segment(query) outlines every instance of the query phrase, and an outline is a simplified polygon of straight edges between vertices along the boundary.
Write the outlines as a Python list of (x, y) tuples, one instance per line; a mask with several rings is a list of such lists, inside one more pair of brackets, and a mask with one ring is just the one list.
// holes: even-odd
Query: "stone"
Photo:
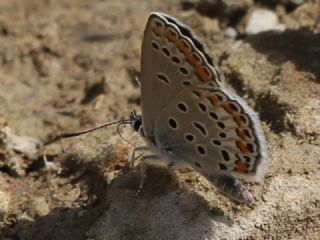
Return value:
[(280, 25), (278, 17), (275, 12), (272, 11), (267, 9), (256, 9), (256, 10), (252, 12), (250, 16), (245, 29), (245, 33), (250, 34), (255, 34), (266, 31), (275, 30), (283, 31), (285, 29), (284, 25)]

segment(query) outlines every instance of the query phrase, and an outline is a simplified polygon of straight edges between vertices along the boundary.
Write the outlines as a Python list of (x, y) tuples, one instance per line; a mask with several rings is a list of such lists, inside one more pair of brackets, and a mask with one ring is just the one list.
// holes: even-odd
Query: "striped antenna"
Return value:
[(61, 140), (61, 139), (75, 137), (92, 132), (100, 129), (103, 128), (107, 127), (111, 125), (120, 124), (128, 124), (132, 123), (132, 118), (128, 119), (125, 119), (116, 121), (99, 126), (94, 128), (78, 132), (67, 132), (60, 135), (58, 135), (54, 137), (45, 143), (44, 146), (48, 145), (54, 142)]

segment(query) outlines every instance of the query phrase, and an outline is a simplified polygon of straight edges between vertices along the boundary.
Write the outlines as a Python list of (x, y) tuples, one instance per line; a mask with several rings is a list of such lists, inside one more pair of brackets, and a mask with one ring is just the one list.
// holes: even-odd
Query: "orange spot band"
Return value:
[(237, 134), (242, 140), (246, 140), (247, 138), (247, 136), (244, 131), (240, 129), (236, 129)]
[(162, 31), (162, 27), (158, 26), (156, 26), (152, 28), (152, 30), (157, 36), (161, 36)]
[(198, 97), (202, 97), (203, 95), (203, 93), (199, 91), (194, 90), (193, 93), (197, 95)]
[(191, 65), (196, 66), (200, 65), (202, 61), (201, 62), (201, 58), (199, 58), (199, 56), (194, 53), (191, 53), (191, 54), (187, 56), (187, 60)]
[(248, 169), (247, 164), (240, 160), (237, 160), (236, 162), (236, 166), (237, 165), (235, 169), (236, 169), (237, 172), (244, 173), (248, 171)]
[(220, 102), (217, 96), (216, 95), (212, 95), (214, 96), (208, 97), (208, 99), (214, 107), (215, 106), (216, 106), (220, 104)]
[(178, 36), (173, 30), (169, 29), (166, 33), (166, 35), (165, 35), (167, 39), (171, 42), (176, 42), (178, 40)]
[(177, 44), (178, 45), (176, 45), (178, 49), (186, 55), (190, 52), (190, 49), (191, 51), (189, 44), (185, 41), (187, 40), (181, 39), (180, 39)]
[(241, 127), (243, 124), (243, 123), (239, 115), (233, 115), (233, 117), (234, 121), (238, 124), (237, 125)]
[(210, 80), (211, 76), (208, 70), (205, 68), (201, 66), (199, 68), (198, 66), (195, 70), (196, 75), (203, 81), (206, 82)]
[(250, 152), (248, 148), (246, 143), (244, 143), (241, 141), (237, 141), (236, 144), (237, 146), (243, 154), (249, 154)]
[(226, 102), (226, 103), (223, 104), (223, 108), (224, 108), (226, 112), (231, 113), (229, 114), (233, 115), (234, 111), (230, 105), (230, 104)]

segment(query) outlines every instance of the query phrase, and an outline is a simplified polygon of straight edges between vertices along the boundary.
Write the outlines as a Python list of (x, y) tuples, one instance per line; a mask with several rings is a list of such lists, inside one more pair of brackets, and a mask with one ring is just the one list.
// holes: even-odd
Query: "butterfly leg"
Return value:
[(142, 146), (134, 148), (133, 152), (132, 150), (131, 161), (131, 166), (133, 167), (136, 160), (140, 157), (141, 157), (141, 155), (137, 156), (136, 155), (137, 152), (147, 151), (149, 150), (150, 152), (150, 147), (148, 146)]
[(232, 176), (224, 174), (209, 174), (207, 177), (214, 185), (228, 197), (238, 202), (244, 203), (247, 204), (251, 203), (255, 200), (254, 199), (252, 195), (237, 179)]
[(142, 156), (140, 160), (140, 182), (138, 190), (136, 192), (135, 196), (138, 197), (143, 188), (146, 176), (146, 170), (145, 161), (148, 160), (156, 160), (160, 158), (156, 155), (148, 155), (146, 156)]

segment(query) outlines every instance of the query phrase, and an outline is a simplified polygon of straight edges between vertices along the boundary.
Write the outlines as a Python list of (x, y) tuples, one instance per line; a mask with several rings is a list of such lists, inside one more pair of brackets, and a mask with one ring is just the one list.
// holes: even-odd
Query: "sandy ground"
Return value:
[[(0, 6), (0, 239), (116, 239), (129, 240), (144, 239), (320, 239), (320, 23), (317, 18), (320, 12), (320, 1), (305, 1), (300, 5), (291, 4), (287, 1), (233, 1), (129, 1), (80, 0), (76, 1), (48, 0), (7, 1), (1, 0)], [(133, 109), (140, 110), (140, 91), (134, 79), (139, 74), (140, 48), (146, 20), (151, 11), (161, 11), (171, 14), (192, 27), (208, 46), (224, 74), (227, 83), (245, 99), (259, 113), (268, 142), (269, 164), (266, 178), (263, 184), (245, 183), (257, 200), (251, 207), (232, 202), (221, 194), (202, 177), (189, 170), (170, 173), (163, 167), (150, 165), (144, 190), (138, 199), (133, 198), (139, 182), (139, 172), (128, 165), (132, 147), (122, 140), (113, 127), (80, 137), (63, 141), (44, 148), (41, 144), (60, 132), (81, 130), (128, 116)], [(280, 32), (266, 32), (248, 36), (244, 32), (246, 21), (253, 10), (260, 7), (274, 10), (287, 30)], [(122, 131), (124, 136), (138, 146), (141, 139), (127, 126)], [(229, 38), (223, 33), (229, 25), (239, 32), (237, 39)]]

